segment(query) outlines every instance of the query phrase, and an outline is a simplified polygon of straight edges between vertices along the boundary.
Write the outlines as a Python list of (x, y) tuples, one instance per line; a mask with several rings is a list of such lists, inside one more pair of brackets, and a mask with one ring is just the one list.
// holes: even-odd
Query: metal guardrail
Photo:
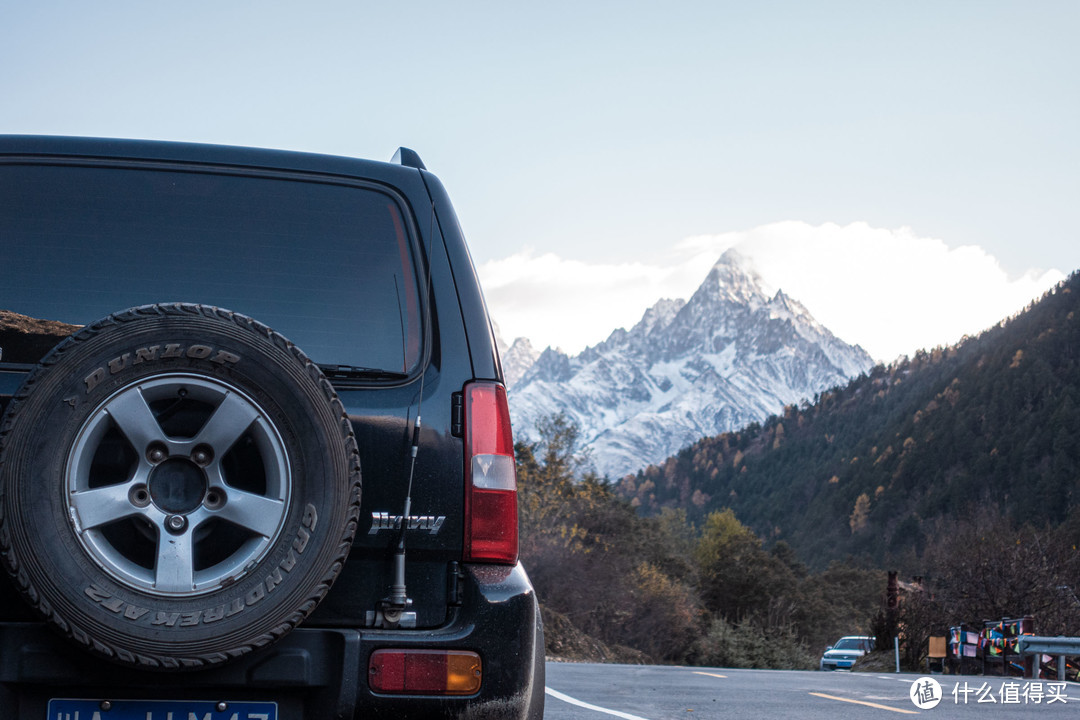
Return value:
[(1045, 637), (1029, 635), (1021, 635), (1018, 639), (1018, 652), (1022, 660), (1028, 654), (1041, 654), (1057, 656), (1058, 680), (1065, 680), (1065, 656), (1080, 656), (1080, 637)]

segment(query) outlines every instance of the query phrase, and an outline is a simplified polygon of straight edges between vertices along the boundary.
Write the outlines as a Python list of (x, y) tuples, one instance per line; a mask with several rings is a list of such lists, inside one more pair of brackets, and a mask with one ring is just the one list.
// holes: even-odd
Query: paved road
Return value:
[(942, 698), (936, 708), (919, 709), (908, 694), (919, 675), (834, 672), (740, 670), (674, 667), (548, 663), (545, 720), (672, 720), (703, 720), (707, 718), (788, 718), (802, 720), (834, 720), (838, 718), (887, 718), (921, 715), (935, 720), (951, 718), (998, 720), (1080, 717), (1080, 684), (1050, 685), (1051, 681), (1024, 681), (1017, 678), (935, 676), (941, 687)]

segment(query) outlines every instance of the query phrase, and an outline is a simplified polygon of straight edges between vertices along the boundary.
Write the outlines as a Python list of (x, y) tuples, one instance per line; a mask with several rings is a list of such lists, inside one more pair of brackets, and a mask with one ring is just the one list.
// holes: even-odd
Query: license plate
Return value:
[(277, 704), (272, 702), (235, 702), (147, 700), (117, 700), (113, 701), (74, 699), (53, 699), (49, 701), (47, 720), (277, 720)]

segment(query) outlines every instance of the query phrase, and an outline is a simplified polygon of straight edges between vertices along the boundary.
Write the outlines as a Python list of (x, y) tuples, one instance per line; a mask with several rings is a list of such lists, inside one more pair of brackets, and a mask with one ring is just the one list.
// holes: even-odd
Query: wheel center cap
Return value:
[(207, 488), (207, 480), (203, 470), (187, 459), (173, 458), (162, 462), (151, 471), (148, 482), (148, 487), (151, 498), (156, 506), (165, 512), (175, 514), (186, 514), (196, 509), (202, 504)]

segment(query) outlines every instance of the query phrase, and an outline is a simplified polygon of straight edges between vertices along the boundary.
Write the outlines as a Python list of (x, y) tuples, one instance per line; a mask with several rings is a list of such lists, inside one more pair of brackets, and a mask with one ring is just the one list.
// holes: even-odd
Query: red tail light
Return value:
[(512, 435), (505, 388), (501, 384), (490, 382), (476, 382), (465, 387), (465, 470), (466, 480), (464, 557), (466, 561), (515, 564), (518, 556), (518, 529), (516, 477)]
[(479, 654), (469, 651), (400, 649), (382, 649), (372, 653), (369, 663), (369, 686), (376, 692), (394, 694), (435, 695), (470, 695), (479, 691), (482, 683), (482, 664)]

